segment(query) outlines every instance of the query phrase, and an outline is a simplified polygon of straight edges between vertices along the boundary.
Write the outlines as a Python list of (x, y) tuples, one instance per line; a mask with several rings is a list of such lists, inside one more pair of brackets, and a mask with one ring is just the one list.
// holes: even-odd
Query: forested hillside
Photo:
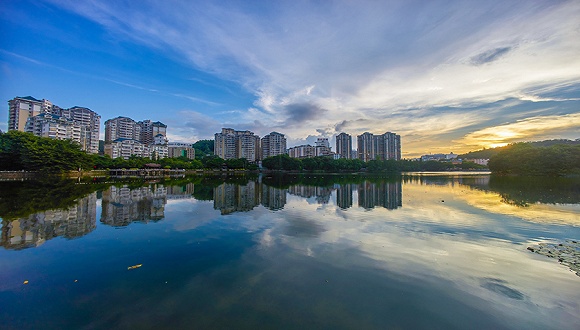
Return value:
[(547, 146), (539, 146), (533, 143), (517, 143), (505, 147), (499, 152), (491, 157), (488, 164), (489, 168), (493, 173), (502, 174), (530, 175), (553, 176), (557, 176), (573, 174), (580, 174), (580, 144), (555, 144)]
[[(507, 146), (473, 151), (460, 155), (459, 154), (459, 158), (466, 159), (489, 159), (500, 152), (510, 148), (511, 144)], [(548, 140), (529, 142), (524, 142), (530, 145), (536, 147), (547, 147), (555, 145), (580, 145), (580, 139), (573, 140), (561, 139), (556, 139), (552, 140)]]

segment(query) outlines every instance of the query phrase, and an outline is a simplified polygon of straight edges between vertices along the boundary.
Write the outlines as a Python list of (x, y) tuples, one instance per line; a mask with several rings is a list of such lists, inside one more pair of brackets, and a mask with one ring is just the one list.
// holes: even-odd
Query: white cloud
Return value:
[[(580, 3), (572, 1), (548, 3), (536, 1), (515, 4), (508, 2), (449, 3), (431, 2), (418, 5), (404, 1), (349, 3), (275, 3), (261, 6), (261, 11), (252, 11), (247, 4), (221, 6), (210, 2), (173, 2), (169, 5), (154, 1), (144, 1), (135, 6), (114, 2), (97, 2), (57, 1), (58, 4), (101, 24), (118, 35), (187, 59), (196, 68), (240, 84), (255, 94), (254, 107), (247, 110), (243, 119), (258, 120), (267, 127), (284, 127), (284, 133), (299, 139), (347, 120), (352, 134), (360, 134), (363, 130), (384, 130), (432, 136), (433, 143), (451, 143), (441, 135), (459, 127), (476, 126), (487, 120), (485, 113), (477, 112), (477, 106), (516, 97), (523, 101), (558, 100), (563, 98), (542, 96), (529, 90), (548, 91), (551, 87), (580, 85), (580, 20)], [(297, 126), (287, 125), (286, 106), (299, 103), (310, 103), (328, 111), (314, 122)], [(432, 112), (435, 107), (455, 107), (455, 114), (443, 115)], [(420, 115), (412, 109), (424, 109)], [(574, 97), (567, 100), (579, 101)]]

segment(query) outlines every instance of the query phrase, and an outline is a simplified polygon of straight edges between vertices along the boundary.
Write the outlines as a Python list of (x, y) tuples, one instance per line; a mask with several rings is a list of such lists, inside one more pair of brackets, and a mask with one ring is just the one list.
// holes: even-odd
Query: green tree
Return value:
[(92, 168), (92, 157), (81, 149), (80, 145), (70, 140), (59, 140), (34, 136), (33, 134), (15, 131), (0, 134), (0, 168), (7, 170), (19, 170), (38, 171), (55, 173), (79, 169), (87, 169)]
[(218, 169), (222, 167), (225, 162), (225, 160), (217, 156), (208, 156), (201, 159), (202, 165), (203, 163), (204, 168), (214, 169)]
[(214, 153), (214, 140), (199, 140), (192, 145), (195, 150), (196, 159), (200, 160), (207, 156), (208, 155), (213, 155)]
[(302, 164), (300, 160), (295, 158), (291, 158), (288, 154), (283, 154), (266, 158), (262, 161), (262, 165), (267, 168), (273, 170), (302, 170)]

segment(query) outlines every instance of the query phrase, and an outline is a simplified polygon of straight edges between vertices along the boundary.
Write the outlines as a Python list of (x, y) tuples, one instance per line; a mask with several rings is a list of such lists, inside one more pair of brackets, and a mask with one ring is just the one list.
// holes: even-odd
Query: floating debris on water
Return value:
[(567, 266), (580, 277), (580, 244), (575, 240), (568, 240), (564, 243), (540, 243), (539, 245), (527, 247), (527, 250), (545, 256), (556, 259), (562, 264)]
[(28, 279), (27, 281), (26, 279), (23, 283), (24, 285), (25, 283), (25, 285), (29, 283)]
[(136, 269), (142, 267), (142, 264), (136, 264), (138, 265), (129, 266), (127, 269), (129, 270)]

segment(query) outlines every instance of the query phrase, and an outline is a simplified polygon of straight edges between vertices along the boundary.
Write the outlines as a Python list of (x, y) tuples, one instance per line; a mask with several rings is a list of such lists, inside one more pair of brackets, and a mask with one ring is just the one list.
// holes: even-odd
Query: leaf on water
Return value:
[(142, 264), (138, 264), (136, 265), (130, 266), (126, 269), (130, 270), (139, 268), (143, 265)]

